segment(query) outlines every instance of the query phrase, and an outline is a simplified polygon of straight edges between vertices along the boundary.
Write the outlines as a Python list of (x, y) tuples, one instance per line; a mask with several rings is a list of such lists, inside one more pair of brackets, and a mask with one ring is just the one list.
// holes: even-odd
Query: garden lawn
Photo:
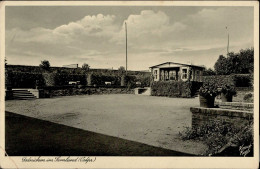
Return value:
[(7, 111), (35, 118), (69, 126), (97, 133), (103, 134), (150, 145), (153, 146), (186, 153), (199, 155), (205, 152), (206, 147), (203, 143), (194, 141), (182, 141), (178, 134), (181, 130), (182, 132), (186, 126), (191, 126), (192, 117), (189, 108), (195, 106), (199, 106), (199, 102), (198, 98), (172, 98), (148, 96), (140, 96), (128, 94), (116, 94), (114, 95), (88, 95), (59, 97), (47, 99), (25, 100), (10, 100), (5, 102), (5, 109)]

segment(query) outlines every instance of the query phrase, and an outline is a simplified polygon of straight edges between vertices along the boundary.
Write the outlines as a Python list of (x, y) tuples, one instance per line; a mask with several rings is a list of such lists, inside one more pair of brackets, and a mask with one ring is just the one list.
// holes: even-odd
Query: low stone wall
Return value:
[(227, 109), (242, 110), (249, 111), (253, 111), (254, 107), (254, 104), (252, 103), (236, 102), (216, 102), (215, 100), (215, 105), (223, 109)]
[(220, 121), (234, 124), (240, 126), (251, 123), (253, 120), (253, 113), (252, 111), (236, 110), (227, 109), (217, 108), (209, 108), (195, 107), (191, 107), (190, 110), (192, 113), (192, 128), (196, 128), (202, 126), (207, 123), (211, 121)]
[(67, 89), (53, 90), (44, 90), (44, 97), (48, 97), (63, 96), (80, 95), (91, 95), (95, 94), (99, 95), (100, 94), (134, 94), (134, 90), (133, 89), (121, 88), (106, 88), (103, 87), (99, 88), (89, 88), (79, 89), (71, 88)]

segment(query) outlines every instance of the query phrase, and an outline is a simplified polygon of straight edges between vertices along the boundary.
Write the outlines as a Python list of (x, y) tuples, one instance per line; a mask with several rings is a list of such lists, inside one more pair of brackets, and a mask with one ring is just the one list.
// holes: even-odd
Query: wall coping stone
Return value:
[(218, 115), (223, 116), (236, 117), (249, 119), (253, 119), (253, 113), (252, 111), (236, 110), (229, 109), (215, 108), (211, 108), (195, 107), (191, 107), (190, 110), (193, 113), (198, 113), (210, 115)]
[(253, 108), (254, 107), (254, 103), (250, 103), (240, 102), (217, 102), (216, 100), (215, 105), (231, 106), (242, 107), (248, 107)]

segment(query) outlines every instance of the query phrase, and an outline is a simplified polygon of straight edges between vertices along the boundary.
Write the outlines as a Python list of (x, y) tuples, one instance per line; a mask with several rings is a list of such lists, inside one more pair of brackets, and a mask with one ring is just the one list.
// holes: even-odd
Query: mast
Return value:
[(125, 26), (126, 40), (126, 75), (127, 73), (127, 23), (125, 21)]
[(227, 56), (228, 58), (229, 50), (229, 33), (227, 25), (226, 27), (228, 35), (227, 50)]

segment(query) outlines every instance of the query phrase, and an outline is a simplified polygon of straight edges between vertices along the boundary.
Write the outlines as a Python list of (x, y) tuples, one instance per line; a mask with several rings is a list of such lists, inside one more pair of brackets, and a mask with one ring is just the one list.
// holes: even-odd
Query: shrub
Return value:
[(179, 133), (180, 138), (183, 140), (198, 140), (202, 141), (208, 146), (208, 150), (205, 153), (205, 155), (215, 154), (219, 154), (221, 149), (224, 147), (228, 148), (227, 147), (231, 146), (236, 147), (237, 152), (241, 152), (240, 153), (241, 154), (233, 154), (236, 155), (245, 155), (242, 152), (244, 152), (247, 147), (252, 153), (253, 147), (252, 149), (253, 141), (253, 134), (252, 130), (253, 124), (245, 124), (240, 127), (236, 127), (238, 126), (228, 123), (224, 121), (211, 121), (199, 127), (189, 128), (191, 127), (186, 127), (184, 131)]
[(225, 84), (221, 86), (221, 91), (226, 97), (227, 95), (227, 97), (236, 95), (236, 90), (234, 85), (227, 85)]
[(247, 94), (243, 97), (243, 99), (246, 103), (247, 102), (253, 102), (253, 95), (251, 93), (249, 93)]
[(218, 86), (216, 84), (209, 81), (210, 82), (204, 82), (202, 86), (199, 90), (200, 97), (201, 96), (202, 96), (206, 98), (216, 97), (219, 93)]

